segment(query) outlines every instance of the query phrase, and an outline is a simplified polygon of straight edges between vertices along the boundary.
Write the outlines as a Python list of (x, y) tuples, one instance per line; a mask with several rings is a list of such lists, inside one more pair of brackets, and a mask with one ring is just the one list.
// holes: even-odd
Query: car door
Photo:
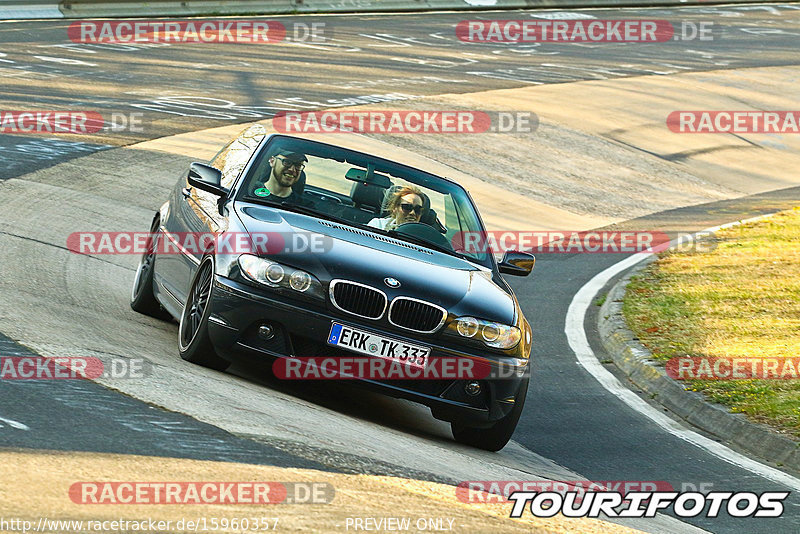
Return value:
[[(212, 194), (190, 186), (185, 176), (176, 188), (170, 201), (171, 208), (164, 226), (166, 230), (165, 243), (160, 249), (168, 252), (158, 257), (156, 271), (163, 286), (182, 304), (186, 301), (192, 278), (204, 255), (208, 252), (214, 236), (227, 229), (227, 219), (224, 213), (220, 213), (220, 198)], [(217, 154), (209, 163), (222, 172), (221, 185), (227, 189), (232, 188), (266, 134), (262, 125), (254, 125), (244, 130), (221, 150)]]

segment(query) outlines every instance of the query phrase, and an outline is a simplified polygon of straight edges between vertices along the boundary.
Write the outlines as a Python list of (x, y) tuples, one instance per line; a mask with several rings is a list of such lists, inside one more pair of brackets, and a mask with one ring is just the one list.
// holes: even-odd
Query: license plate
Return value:
[(334, 322), (328, 340), (328, 344), (344, 348), (358, 353), (403, 363), (415, 368), (424, 368), (430, 352), (430, 348), (405, 343)]

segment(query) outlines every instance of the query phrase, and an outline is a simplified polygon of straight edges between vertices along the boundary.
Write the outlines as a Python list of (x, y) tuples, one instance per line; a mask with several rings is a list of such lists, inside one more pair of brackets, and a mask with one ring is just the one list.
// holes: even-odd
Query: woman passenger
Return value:
[(415, 222), (419, 222), (422, 213), (423, 205), (423, 194), (421, 190), (415, 186), (403, 186), (395, 190), (387, 190), (387, 196), (384, 201), (384, 210), (388, 212), (388, 216), (381, 218), (374, 218), (367, 224), (369, 226), (385, 230), (392, 230), (405, 223)]

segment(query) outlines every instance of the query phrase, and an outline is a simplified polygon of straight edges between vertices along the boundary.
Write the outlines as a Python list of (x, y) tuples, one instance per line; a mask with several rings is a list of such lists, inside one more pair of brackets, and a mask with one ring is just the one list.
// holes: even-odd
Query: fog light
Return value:
[(268, 325), (263, 325), (259, 327), (258, 333), (260, 337), (264, 340), (269, 340), (273, 338), (275, 334), (272, 326), (267, 324)]
[(481, 392), (481, 386), (480, 382), (476, 381), (470, 381), (465, 386), (465, 391), (468, 395), (473, 396), (479, 395)]

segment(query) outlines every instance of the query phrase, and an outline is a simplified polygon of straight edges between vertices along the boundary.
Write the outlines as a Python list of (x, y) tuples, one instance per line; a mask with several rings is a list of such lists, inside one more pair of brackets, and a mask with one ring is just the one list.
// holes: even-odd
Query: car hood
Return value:
[[(492, 281), (492, 272), (460, 258), (357, 228), (301, 214), (269, 207), (236, 202), (235, 210), (246, 231), (275, 237), (285, 245), (282, 251), (269, 246), (265, 257), (312, 273), (326, 285), (332, 279), (346, 279), (375, 287), (385, 292), (390, 299), (401, 295), (425, 300), (443, 307), (456, 316), (473, 316), (506, 324), (516, 324), (514, 297)], [(393, 278), (400, 282), (400, 288), (391, 288), (385, 282), (385, 278)], [(306, 246), (301, 238), (292, 238), (298, 233), (308, 237), (315, 235)]]

